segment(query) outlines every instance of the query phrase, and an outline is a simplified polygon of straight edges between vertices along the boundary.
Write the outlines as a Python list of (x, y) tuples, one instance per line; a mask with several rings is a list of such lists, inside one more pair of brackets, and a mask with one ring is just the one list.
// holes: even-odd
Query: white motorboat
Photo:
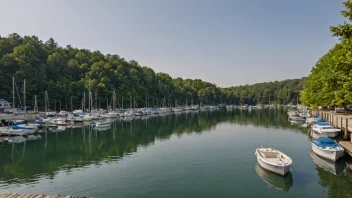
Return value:
[(69, 124), (65, 121), (63, 120), (60, 120), (56, 121), (56, 124), (59, 125), (65, 125)]
[(317, 122), (317, 123), (312, 125), (310, 129), (317, 133), (321, 136), (332, 137), (336, 137), (341, 131), (341, 129), (336, 128), (332, 127), (329, 123), (325, 122)]
[(30, 134), (32, 134), (36, 131), (34, 130), (29, 130), (19, 129), (15, 129), (4, 127), (0, 127), (0, 135), (17, 136), (22, 136)]
[(290, 169), (292, 163), (292, 159), (290, 157), (283, 153), (279, 151), (272, 148), (257, 148), (255, 154), (257, 158), (258, 164), (264, 169), (282, 176), (286, 175), (287, 173)]
[(289, 117), (291, 119), (289, 120), (298, 121), (305, 121), (306, 119), (307, 118), (297, 115), (293, 115)]
[(346, 165), (344, 160), (338, 160), (337, 162), (333, 162), (320, 157), (312, 151), (310, 154), (311, 157), (315, 164), (321, 168), (334, 174), (334, 175), (338, 175), (342, 173), (343, 173), (344, 169), (345, 169), (345, 165)]
[(344, 149), (337, 143), (332, 139), (327, 137), (321, 137), (314, 141), (312, 143), (312, 151), (316, 154), (321, 157), (329, 160), (336, 161), (344, 155)]
[(316, 117), (318, 118), (307, 118), (306, 121), (307, 124), (316, 124), (318, 122), (324, 122), (322, 118), (320, 117)]

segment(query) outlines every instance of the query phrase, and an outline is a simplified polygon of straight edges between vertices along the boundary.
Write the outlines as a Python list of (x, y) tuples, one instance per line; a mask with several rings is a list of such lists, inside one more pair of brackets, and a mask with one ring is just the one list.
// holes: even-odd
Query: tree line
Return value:
[(348, 0), (344, 2), (346, 10), (341, 11), (342, 16), (346, 18), (348, 22), (344, 22), (344, 24), (330, 27), (333, 36), (338, 37), (339, 41), (332, 49), (320, 58), (311, 70), (310, 74), (304, 84), (304, 89), (301, 95), (301, 99), (304, 104), (316, 108), (319, 106), (335, 106), (340, 105), (345, 107), (352, 103), (352, 29), (352, 2)]
[[(140, 65), (136, 60), (127, 61), (116, 54), (103, 54), (99, 51), (93, 51), (75, 48), (69, 45), (65, 47), (59, 46), (55, 40), (51, 38), (45, 43), (36, 36), (20, 36), (17, 32), (4, 37), (0, 37), (0, 97), (12, 101), (12, 77), (15, 77), (17, 86), (21, 93), (22, 81), (26, 78), (26, 86), (27, 104), (34, 105), (34, 95), (37, 95), (39, 107), (44, 108), (44, 91), (48, 91), (50, 106), (58, 108), (60, 100), (63, 110), (67, 105), (70, 109), (71, 99), (75, 108), (80, 107), (84, 91), (87, 98), (89, 87), (92, 92), (93, 98), (98, 100), (97, 106), (105, 107), (111, 103), (112, 92), (116, 91), (118, 106), (129, 107), (132, 100), (138, 107), (147, 106), (176, 105), (193, 104), (211, 104), (230, 103), (234, 104), (279, 103), (294, 103), (302, 87), (303, 79), (288, 80), (225, 88), (221, 88), (212, 83), (203, 81), (199, 79), (191, 79), (173, 78), (167, 73), (157, 73), (149, 67)], [(93, 95), (96, 90), (97, 96)]]

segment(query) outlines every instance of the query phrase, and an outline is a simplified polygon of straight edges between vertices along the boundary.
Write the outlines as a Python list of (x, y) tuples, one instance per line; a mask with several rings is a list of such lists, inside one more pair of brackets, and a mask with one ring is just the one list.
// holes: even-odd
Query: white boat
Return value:
[(74, 109), (73, 114), (78, 115), (84, 114), (83, 113), (83, 111), (81, 110), (75, 110)]
[(296, 115), (293, 115), (289, 117), (291, 119), (289, 120), (298, 121), (304, 121), (307, 119), (304, 117)]
[(317, 123), (312, 125), (310, 129), (317, 133), (321, 136), (332, 137), (336, 137), (341, 131), (341, 129), (336, 128), (332, 127), (329, 123), (325, 122), (317, 122)]
[(66, 125), (69, 123), (63, 120), (59, 120), (55, 122), (57, 123), (55, 124), (60, 125)]
[(76, 116), (78, 117), (74, 117), (73, 120), (75, 122), (84, 122), (85, 121), (83, 117), (84, 116)]
[(338, 175), (342, 173), (343, 173), (344, 169), (345, 169), (345, 165), (346, 165), (344, 160), (338, 160), (337, 162), (333, 162), (320, 157), (312, 151), (310, 154), (311, 157), (315, 164), (326, 171), (333, 173), (334, 175)]
[(344, 155), (344, 149), (337, 143), (332, 139), (327, 137), (321, 137), (314, 141), (312, 143), (312, 151), (316, 154), (321, 157), (329, 160), (336, 161)]
[(318, 122), (324, 122), (322, 118), (320, 117), (316, 117), (318, 118), (307, 118), (306, 121), (307, 124), (316, 124)]
[(258, 164), (264, 169), (282, 176), (286, 175), (289, 170), (292, 163), (292, 159), (285, 154), (279, 151), (272, 148), (257, 148), (255, 154), (256, 155)]
[(4, 127), (0, 127), (0, 135), (17, 136), (22, 136), (30, 134), (32, 134), (36, 131), (34, 130), (29, 130), (19, 129), (15, 129)]
[(95, 116), (89, 115), (91, 114), (87, 114), (85, 115), (84, 115), (83, 119), (86, 121), (92, 121), (94, 117)]

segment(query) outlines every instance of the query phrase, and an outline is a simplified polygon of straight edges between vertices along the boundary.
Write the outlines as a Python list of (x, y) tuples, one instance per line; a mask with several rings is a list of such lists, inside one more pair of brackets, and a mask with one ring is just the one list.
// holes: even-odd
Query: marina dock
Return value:
[(32, 195), (34, 194), (21, 194), (14, 193), (10, 194), (0, 194), (0, 198), (86, 198), (84, 197), (73, 196), (59, 195), (50, 195), (36, 194)]

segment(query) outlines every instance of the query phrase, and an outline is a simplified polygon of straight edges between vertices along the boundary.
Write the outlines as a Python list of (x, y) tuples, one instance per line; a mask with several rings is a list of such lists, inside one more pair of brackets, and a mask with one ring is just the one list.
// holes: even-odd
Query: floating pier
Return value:
[(60, 195), (51, 195), (35, 194), (21, 194), (14, 193), (10, 194), (0, 194), (0, 198), (87, 198), (85, 197), (74, 196)]

